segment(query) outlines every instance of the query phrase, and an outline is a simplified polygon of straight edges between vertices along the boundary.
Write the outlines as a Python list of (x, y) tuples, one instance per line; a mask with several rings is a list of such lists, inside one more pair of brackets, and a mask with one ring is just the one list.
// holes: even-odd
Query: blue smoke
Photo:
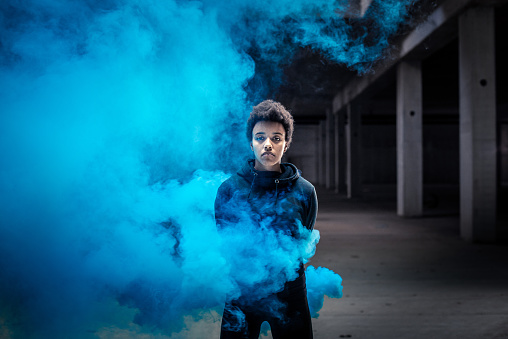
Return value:
[[(181, 337), (208, 337), (210, 324), (218, 323), (225, 296), (243, 293), (237, 282), (252, 287), (268, 274), (286, 267), (285, 279), (290, 276), (299, 256), (309, 259), (319, 238), (318, 231), (308, 234), (308, 245), (295, 244), (285, 237), (274, 238), (286, 251), (245, 253), (245, 240), (252, 245), (263, 243), (246, 223), (245, 233), (218, 235), (213, 216), (213, 204), (218, 186), (250, 155), (243, 128), (250, 107), (281, 83), (281, 71), (298, 47), (309, 46), (320, 50), (330, 58), (362, 73), (379, 57), (404, 17), (408, 1), (377, 1), (371, 14), (372, 31), (360, 34), (341, 16), (349, 10), (345, 1), (218, 1), (54, 0), (20, 1), (8, 0), (0, 3), (0, 224), (0, 337), (125, 337), (151, 333)], [(308, 268), (309, 302), (316, 316), (324, 294), (339, 298), (340, 277), (329, 270)], [(242, 263), (253, 256), (259, 259), (255, 270), (246, 270)], [(284, 279), (276, 281), (264, 294), (279, 289)]]
[(306, 270), (306, 274), (308, 289), (308, 302), (312, 318), (318, 318), (319, 314), (324, 302), (324, 297), (325, 295), (331, 298), (342, 298), (342, 278), (329, 269), (322, 267), (316, 268), (312, 266), (308, 266)]

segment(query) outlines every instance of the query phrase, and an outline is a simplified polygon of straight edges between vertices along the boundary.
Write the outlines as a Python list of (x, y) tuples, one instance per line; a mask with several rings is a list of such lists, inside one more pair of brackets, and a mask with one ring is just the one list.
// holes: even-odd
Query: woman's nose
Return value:
[(272, 147), (270, 140), (271, 139), (267, 139), (264, 145), (264, 148), (267, 149), (271, 149)]

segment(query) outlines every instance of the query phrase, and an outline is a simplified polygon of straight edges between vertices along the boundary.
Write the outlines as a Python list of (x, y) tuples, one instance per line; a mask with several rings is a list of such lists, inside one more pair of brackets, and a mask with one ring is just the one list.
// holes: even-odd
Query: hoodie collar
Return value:
[(259, 171), (254, 168), (255, 163), (254, 159), (249, 159), (246, 163), (240, 170), (237, 174), (242, 177), (251, 184), (255, 179), (256, 185), (268, 188), (276, 185), (276, 184), (280, 187), (284, 187), (295, 181), (299, 178), (299, 172), (295, 165), (288, 163), (282, 163), (281, 166), (282, 173), (271, 171)]

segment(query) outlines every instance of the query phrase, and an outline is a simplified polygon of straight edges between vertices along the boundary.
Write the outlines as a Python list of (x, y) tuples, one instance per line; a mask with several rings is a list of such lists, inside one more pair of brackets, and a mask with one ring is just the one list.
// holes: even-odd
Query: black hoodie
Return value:
[[(234, 227), (235, 223), (239, 222), (241, 213), (249, 213), (249, 217), (254, 223), (263, 224), (262, 221), (270, 220), (270, 227), (298, 238), (301, 231), (299, 223), (309, 230), (313, 229), (316, 220), (318, 203), (314, 186), (301, 176), (295, 165), (288, 163), (281, 163), (281, 169), (282, 173), (270, 171), (259, 171), (254, 168), (254, 160), (249, 160), (238, 172), (222, 183), (218, 190), (215, 202), (215, 217), (218, 228), (229, 227)], [(298, 285), (305, 285), (303, 263), (299, 270)]]

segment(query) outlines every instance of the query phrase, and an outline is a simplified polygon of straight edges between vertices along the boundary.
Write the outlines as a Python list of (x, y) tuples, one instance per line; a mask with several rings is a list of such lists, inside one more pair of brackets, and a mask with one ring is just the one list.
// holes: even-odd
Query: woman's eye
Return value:
[(264, 140), (264, 137), (260, 136), (258, 138), (257, 136), (255, 140), (260, 141)]
[(275, 141), (281, 141), (280, 137), (276, 137), (272, 139)]

